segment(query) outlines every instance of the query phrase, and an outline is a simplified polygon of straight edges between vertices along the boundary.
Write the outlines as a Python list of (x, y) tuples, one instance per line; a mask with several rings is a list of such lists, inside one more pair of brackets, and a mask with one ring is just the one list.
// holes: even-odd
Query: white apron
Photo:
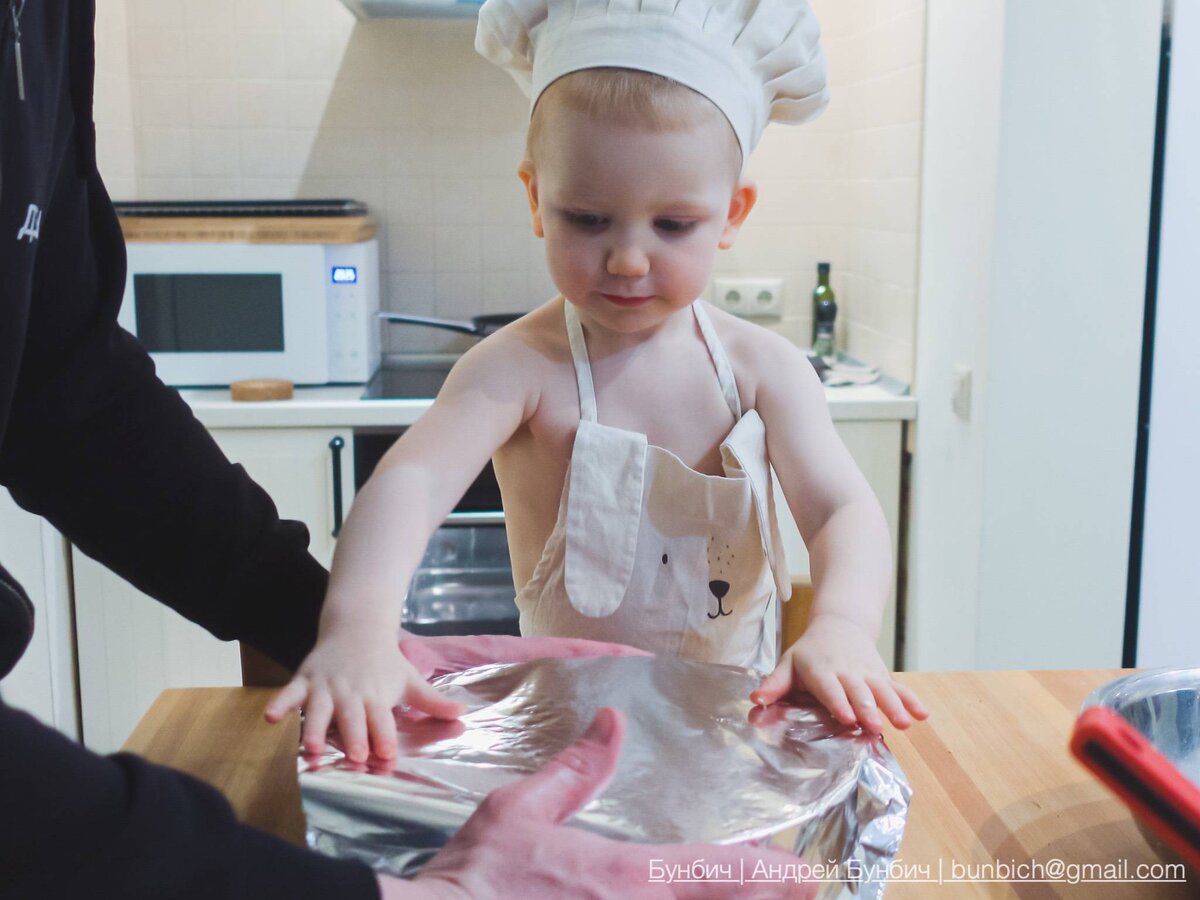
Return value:
[(578, 382), (581, 415), (555, 525), (535, 570), (516, 598), (522, 633), (622, 642), (654, 652), (769, 671), (776, 664), (779, 611), (776, 598), (788, 599), (790, 586), (777, 525), (764, 424), (754, 409), (743, 415), (732, 370), (702, 303), (692, 305), (722, 390), (736, 421), (721, 447), (724, 477), (697, 473), (668, 450), (648, 444), (646, 435), (600, 424), (584, 335), (573, 304), (564, 301), (566, 324)]

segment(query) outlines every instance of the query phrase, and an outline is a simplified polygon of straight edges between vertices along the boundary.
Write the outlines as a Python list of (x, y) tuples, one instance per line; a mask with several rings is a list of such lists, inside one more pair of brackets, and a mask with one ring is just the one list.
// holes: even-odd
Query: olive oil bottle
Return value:
[(823, 358), (834, 357), (836, 353), (834, 340), (837, 309), (835, 295), (829, 283), (830, 262), (818, 262), (818, 283), (813, 292), (813, 353)]

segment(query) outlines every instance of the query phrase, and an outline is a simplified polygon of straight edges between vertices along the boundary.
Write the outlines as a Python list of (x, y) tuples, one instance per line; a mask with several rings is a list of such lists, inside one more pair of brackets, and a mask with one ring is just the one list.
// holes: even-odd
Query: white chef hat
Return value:
[(569, 72), (598, 67), (617, 67), (652, 72), (680, 82), (711, 100), (731, 123), (746, 162), (769, 120), (797, 125), (818, 115), (828, 103), (827, 65), (819, 42), (820, 28), (807, 0), (486, 0), (480, 10), (475, 47), (485, 58), (508, 70), (534, 105), (547, 86)]

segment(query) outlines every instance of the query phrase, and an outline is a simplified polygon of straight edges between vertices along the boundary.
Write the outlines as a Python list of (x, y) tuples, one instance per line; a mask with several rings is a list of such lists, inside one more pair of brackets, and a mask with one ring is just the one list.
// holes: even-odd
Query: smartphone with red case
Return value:
[(1097, 706), (1086, 709), (1076, 720), (1070, 744), (1071, 752), (1125, 803), (1133, 813), (1195, 869), (1200, 870), (1200, 789), (1138, 731), (1117, 713), (1105, 707)]

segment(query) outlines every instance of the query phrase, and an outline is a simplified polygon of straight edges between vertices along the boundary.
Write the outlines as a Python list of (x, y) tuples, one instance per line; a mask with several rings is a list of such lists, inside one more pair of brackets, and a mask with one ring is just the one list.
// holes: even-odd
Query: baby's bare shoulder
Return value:
[(728, 357), (744, 400), (749, 396), (751, 408), (759, 386), (773, 377), (778, 377), (782, 372), (798, 367), (802, 361), (807, 365), (804, 351), (780, 334), (754, 322), (733, 315), (708, 303), (706, 308)]
[(500, 389), (510, 396), (521, 396), (525, 404), (535, 404), (540, 385), (544, 383), (552, 368), (571, 356), (562, 324), (562, 309), (552, 300), (528, 313), (476, 344), (460, 358), (447, 381), (447, 387), (453, 390), (469, 387), (487, 386), (491, 392)]

